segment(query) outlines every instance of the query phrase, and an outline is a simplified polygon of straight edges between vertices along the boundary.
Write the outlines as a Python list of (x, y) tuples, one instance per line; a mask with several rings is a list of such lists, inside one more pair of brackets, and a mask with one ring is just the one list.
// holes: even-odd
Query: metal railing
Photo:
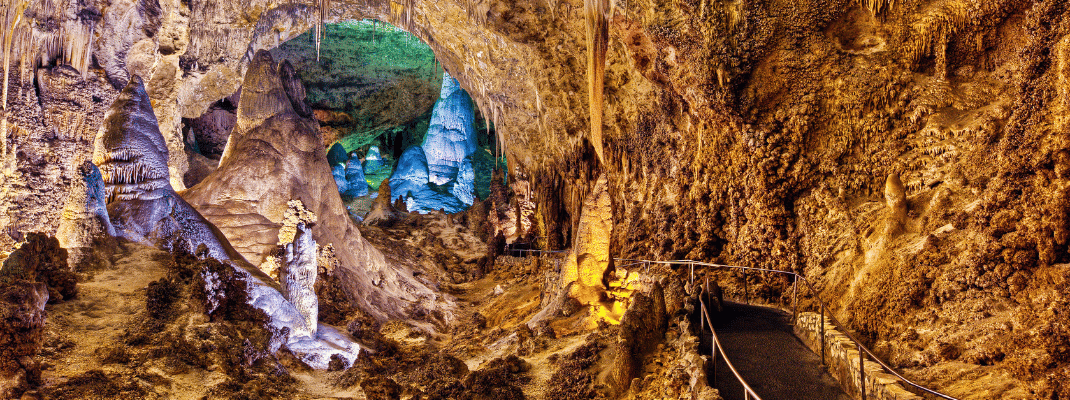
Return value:
[(650, 263), (672, 265), (689, 265), (691, 269), (691, 285), (694, 286), (694, 267), (698, 266), (728, 269), (735, 269), (743, 271), (744, 277), (744, 290), (745, 302), (749, 304), (749, 292), (746, 277), (746, 271), (767, 272), (793, 276), (792, 324), (795, 324), (798, 317), (798, 285), (800, 278), (819, 305), (820, 319), (820, 343), (822, 364), (826, 363), (825, 348), (825, 318), (827, 317), (849, 340), (855, 344), (859, 354), (859, 388), (862, 399), (866, 399), (864, 362), (866, 354), (885, 371), (894, 376), (904, 383), (922, 392), (950, 400), (958, 400), (958, 399), (920, 385), (904, 377), (881, 360), (845, 329), (843, 324), (826, 310), (827, 306), (814, 286), (805, 276), (794, 272), (751, 267), (734, 266), (699, 262), (690, 260), (678, 260), (674, 261), (649, 261)]
[[(749, 305), (749, 287), (746, 277), (747, 271), (766, 272), (793, 276), (792, 291), (792, 324), (797, 323), (798, 315), (798, 289), (800, 278), (809, 290), (813, 298), (817, 301), (820, 316), (819, 329), (821, 363), (826, 364), (825, 343), (825, 319), (828, 318), (857, 348), (859, 355), (859, 387), (862, 400), (866, 399), (864, 362), (866, 354), (886, 372), (894, 376), (907, 385), (919, 391), (948, 400), (960, 400), (953, 397), (920, 385), (901, 375), (875, 355), (850, 333), (841, 322), (827, 311), (827, 306), (814, 286), (805, 276), (794, 272), (751, 267), (734, 266), (686, 260), (658, 261), (650, 260), (614, 258), (619, 262), (631, 262), (618, 267), (623, 267), (644, 264), (649, 271), (650, 265), (658, 264), (663, 265), (688, 265), (690, 269), (690, 285), (694, 288), (694, 267), (698, 266), (725, 269), (734, 269), (742, 271), (744, 286), (744, 302)], [(713, 338), (715, 350), (719, 351), (729, 367), (745, 388), (745, 399), (752, 395), (754, 399), (760, 399), (744, 381), (726, 357), (715, 332)], [(700, 304), (702, 308), (702, 316), (709, 325), (712, 333), (713, 328), (704, 304), (700, 295)], [(559, 253), (564, 251), (548, 251), (528, 250), (537, 253)]]
[(700, 316), (700, 320), (704, 315), (704, 320), (700, 322), (700, 331), (704, 332), (705, 328), (702, 323), (708, 325), (712, 337), (711, 344), (711, 357), (713, 368), (713, 372), (714, 386), (716, 386), (717, 353), (719, 353), (724, 360), (729, 369), (742, 386), (744, 390), (744, 400), (752, 399), (757, 400), (761, 400), (761, 398), (746, 382), (736, 369), (724, 352), (724, 348), (721, 344), (712, 324), (708, 311), (702, 296), (705, 292), (705, 288), (700, 292), (699, 303), (701, 311)]

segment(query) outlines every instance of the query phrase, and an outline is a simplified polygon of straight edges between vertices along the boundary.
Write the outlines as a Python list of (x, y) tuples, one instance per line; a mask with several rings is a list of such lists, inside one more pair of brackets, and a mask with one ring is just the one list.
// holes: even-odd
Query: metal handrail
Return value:
[[(822, 362), (825, 363), (825, 320), (826, 316), (835, 326), (840, 328), (842, 333), (852, 342), (856, 345), (860, 355), (860, 389), (863, 400), (866, 396), (865, 389), (865, 371), (862, 353), (866, 354), (884, 370), (910, 386), (923, 392), (949, 400), (960, 400), (953, 397), (922, 386), (901, 375), (874, 354), (852, 335), (836, 317), (825, 311), (828, 307), (821, 298), (820, 294), (806, 276), (790, 271), (785, 271), (762, 268), (738, 266), (701, 262), (690, 260), (657, 261), (651, 260), (613, 258), (617, 261), (630, 261), (635, 263), (629, 265), (644, 263), (649, 267), (650, 264), (675, 265), (689, 265), (691, 269), (691, 284), (694, 285), (694, 266), (700, 266), (740, 270), (778, 273), (793, 276), (795, 280), (793, 284), (793, 325), (797, 317), (797, 292), (798, 280), (801, 279), (818, 303), (821, 315), (820, 328), (821, 354)], [(704, 302), (699, 301), (705, 314)], [(747, 300), (749, 303), (749, 294), (745, 294)], [(747, 284), (744, 278), (745, 293)], [(709, 318), (707, 313), (706, 319), (708, 323)]]
[(545, 250), (527, 249), (506, 249), (506, 252), (511, 253), (521, 253), (521, 254), (525, 253), (550, 254), (556, 254), (565, 253), (566, 251)]
[[(905, 383), (921, 391), (949, 400), (958, 400), (958, 399), (920, 385), (908, 379), (895, 371), (874, 354), (844, 328), (843, 324), (831, 314), (824, 311), (828, 308), (811, 282), (803, 275), (793, 272), (751, 267), (735, 266), (700, 262), (689, 260), (676, 260), (672, 261), (648, 261), (651, 263), (672, 265), (673, 264), (688, 264), (692, 268), (697, 265), (709, 267), (748, 270), (778, 273), (793, 276), (796, 280), (795, 287), (800, 277), (819, 304), (822, 318), (821, 325), (821, 354), (823, 363), (825, 358), (824, 349), (824, 318), (827, 316), (835, 326), (840, 327), (843, 334), (854, 343), (860, 352), (860, 388), (863, 399), (866, 397), (865, 388), (864, 368), (862, 362), (862, 351), (866, 354), (887, 372), (895, 376)], [(793, 317), (797, 318), (797, 286), (793, 307)]]
[[(705, 315), (705, 324), (708, 325), (712, 336), (711, 347), (711, 353), (712, 363), (714, 367), (714, 375), (716, 375), (716, 354), (719, 353), (732, 373), (744, 388), (744, 400), (752, 398), (755, 400), (761, 400), (761, 398), (746, 382), (736, 369), (727, 356), (724, 351), (724, 347), (720, 343), (719, 339), (714, 329), (704, 301), (700, 293), (699, 302), (701, 310), (701, 315)], [(704, 327), (700, 326), (700, 330), (704, 331)]]

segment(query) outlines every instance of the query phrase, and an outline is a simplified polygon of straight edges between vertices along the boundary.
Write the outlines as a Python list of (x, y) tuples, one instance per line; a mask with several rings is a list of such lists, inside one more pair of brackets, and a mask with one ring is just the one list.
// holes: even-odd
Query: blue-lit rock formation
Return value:
[(469, 205), (473, 204), (475, 200), (474, 194), (475, 190), (475, 173), (471, 159), (465, 159), (462, 163), (453, 184), (450, 189), (451, 194), (464, 204)]
[(397, 167), (393, 175), (390, 179), (391, 196), (394, 198), (410, 196), (414, 197), (423, 190), (428, 189), (428, 170), (426, 158), (423, 149), (417, 146), (414, 146), (407, 149), (399, 160)]
[(404, 198), (409, 210), (424, 213), (434, 210), (442, 210), (450, 214), (462, 211), (474, 203), (474, 185), (475, 175), (471, 157), (478, 147), (473, 125), (474, 117), (471, 101), (455, 79), (444, 73), (442, 90), (433, 112), (430, 126), (422, 146), (408, 148), (398, 162), (398, 166), (391, 180), (391, 194), (394, 199)]
[[(346, 196), (355, 197), (365, 196), (369, 194), (369, 187), (365, 177), (363, 167), (359, 158), (354, 156), (347, 163), (343, 171), (344, 172), (345, 190), (340, 183), (339, 188), (341, 193)], [(335, 180), (339, 179), (336, 171), (335, 174)]]
[(349, 189), (349, 185), (346, 176), (346, 167), (341, 164), (336, 164), (331, 167), (333, 177), (340, 193), (345, 193)]
[(191, 254), (201, 245), (207, 246), (209, 256), (219, 259), (240, 258), (214, 226), (178, 195), (171, 186), (168, 165), (169, 153), (141, 77), (134, 75), (113, 104), (101, 131), (96, 138), (93, 161), (98, 167), (110, 202), (106, 207), (116, 235), (131, 241), (169, 249), (177, 243), (184, 243)]
[(474, 117), (472, 105), (468, 96), (459, 86), (458, 81), (444, 73), (440, 97), (433, 110), (430, 126), (422, 145), (427, 159), (430, 181), (438, 185), (444, 185), (455, 179), (462, 163), (475, 152), (478, 146), (473, 125)]

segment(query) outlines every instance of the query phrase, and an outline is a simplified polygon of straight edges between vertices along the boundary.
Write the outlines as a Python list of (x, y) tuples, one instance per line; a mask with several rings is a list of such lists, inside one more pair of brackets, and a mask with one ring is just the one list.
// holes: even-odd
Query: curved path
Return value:
[[(712, 322), (726, 353), (745, 380), (763, 400), (795, 399), (800, 400), (852, 400), (840, 387), (837, 381), (828, 374), (818, 355), (809, 350), (793, 333), (790, 314), (779, 310), (730, 302), (725, 301), (721, 314), (711, 313)], [(724, 400), (743, 400), (743, 389), (719, 355), (715, 374), (710, 370), (711, 385), (719, 389)], [(709, 332), (704, 332), (703, 338), (704, 352), (709, 355)]]

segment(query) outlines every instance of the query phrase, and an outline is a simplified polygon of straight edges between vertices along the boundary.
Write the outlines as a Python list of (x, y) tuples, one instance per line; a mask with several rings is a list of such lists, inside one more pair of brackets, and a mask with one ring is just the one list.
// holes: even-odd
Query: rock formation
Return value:
[(125, 87), (113, 105), (96, 140), (93, 161), (99, 168), (109, 197), (108, 212), (117, 236), (136, 242), (168, 248), (180, 243), (186, 244), (188, 252), (195, 253), (200, 245), (206, 245), (209, 257), (220, 259), (241, 259), (220, 233), (172, 189), (168, 169), (168, 149), (159, 131), (151, 102), (140, 77), (135, 75)]
[(351, 157), (346, 164), (344, 171), (346, 184), (346, 190), (342, 191), (345, 196), (354, 197), (366, 196), (369, 192), (369, 187), (364, 174), (362, 163), (358, 157)]
[(295, 227), (296, 231), (292, 242), (285, 245), (285, 265), (280, 275), (284, 297), (297, 307), (304, 319), (305, 325), (312, 330), (311, 334), (315, 335), (318, 324), (318, 302), (315, 291), (315, 283), (318, 272), (318, 266), (317, 262), (319, 255), (318, 247), (312, 236), (310, 229), (302, 222)]
[(618, 302), (606, 293), (609, 288), (607, 277), (607, 270), (611, 264), (609, 240), (613, 227), (613, 220), (611, 199), (607, 189), (607, 178), (603, 175), (595, 184), (591, 192), (585, 200), (577, 232), (576, 240), (568, 254), (555, 285), (556, 298), (546, 305), (543, 310), (528, 322), (528, 326), (536, 326), (549, 318), (556, 317), (565, 303), (569, 301), (575, 301), (590, 308), (590, 324), (595, 324), (601, 320), (612, 323), (620, 323), (627, 302)]
[(433, 110), (429, 129), (421, 146), (410, 147), (403, 153), (391, 178), (391, 192), (394, 199), (403, 199), (407, 204), (409, 210), (423, 212), (438, 210), (454, 213), (462, 211), (474, 202), (475, 172), (472, 165), (472, 156), (478, 146), (473, 126), (474, 117), (469, 98), (452, 77), (444, 73), (440, 97)]
[(393, 166), (388, 161), (384, 160), (377, 146), (371, 146), (367, 152), (363, 163), (364, 173), (371, 189), (377, 190), (382, 181), (390, 177), (393, 170)]
[(89, 161), (85, 161), (79, 168), (80, 179), (72, 183), (67, 204), (64, 209), (63, 218), (58, 228), (56, 236), (61, 246), (68, 249), (91, 247), (95, 239), (116, 236), (116, 232), (111, 223), (107, 208), (107, 196), (101, 172), (96, 165)]
[(267, 52), (257, 52), (246, 75), (238, 108), (238, 122), (216, 172), (182, 194), (226, 235), (242, 255), (255, 264), (261, 264), (279, 243), (284, 213), (290, 200), (300, 200), (319, 220), (312, 228), (312, 238), (322, 246), (333, 244), (341, 265), (336, 273), (345, 286), (346, 293), (361, 309), (379, 319), (410, 318), (409, 310), (416, 306), (425, 309), (441, 322), (449, 319), (452, 307), (449, 300), (434, 292), (413, 278), (412, 273), (387, 264), (381, 253), (366, 242), (343, 206), (322, 146), (316, 122), (293, 111), (293, 101), (287, 88), (296, 86), (282, 82), (280, 71), (289, 68), (285, 61), (280, 67)]
[(440, 186), (455, 180), (463, 162), (476, 151), (478, 143), (474, 137), (473, 114), (471, 103), (467, 95), (460, 87), (457, 81), (447, 73), (444, 73), (440, 97), (433, 110), (430, 126), (422, 145), (427, 161), (430, 181)]

